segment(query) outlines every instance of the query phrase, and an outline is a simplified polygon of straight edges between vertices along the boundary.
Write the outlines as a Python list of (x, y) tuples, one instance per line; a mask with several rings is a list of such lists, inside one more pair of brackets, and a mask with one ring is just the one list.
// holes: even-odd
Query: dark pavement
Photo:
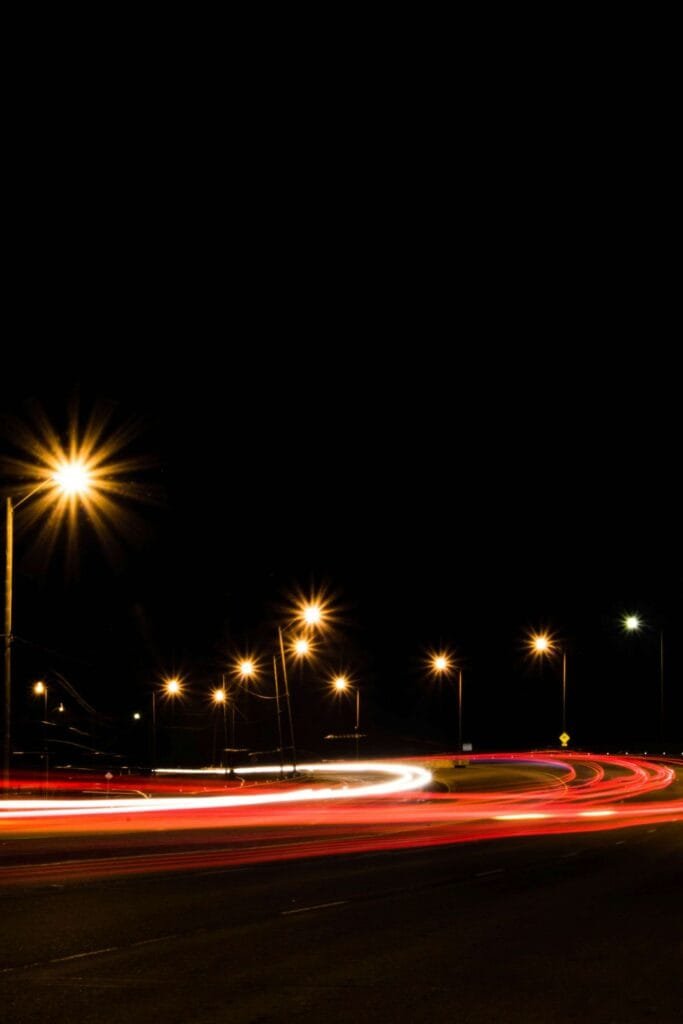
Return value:
[(683, 822), (593, 833), (464, 844), (412, 852), (380, 853), (255, 866), (29, 887), (0, 887), (0, 1003), (6, 1022), (53, 1024), (162, 1022), (169, 1024), (318, 1021), (335, 1022), (466, 1021), (470, 1024), (679, 1024), (683, 1002)]

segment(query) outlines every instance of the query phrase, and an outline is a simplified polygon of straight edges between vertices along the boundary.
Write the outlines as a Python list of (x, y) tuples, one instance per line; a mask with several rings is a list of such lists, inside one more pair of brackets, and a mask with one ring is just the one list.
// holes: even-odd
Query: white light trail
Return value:
[[(429, 770), (413, 765), (355, 761), (298, 765), (298, 773), (341, 774), (377, 774), (391, 776), (384, 781), (354, 785), (343, 784), (337, 787), (293, 788), (278, 792), (242, 795), (221, 795), (202, 797), (154, 797), (145, 800), (112, 797), (93, 800), (6, 800), (0, 806), (0, 818), (21, 818), (143, 813), (192, 810), (218, 810), (230, 808), (328, 800), (355, 799), (362, 797), (377, 797), (420, 789), (432, 780)], [(279, 765), (238, 768), (234, 773), (239, 776), (261, 774), (277, 776), (281, 770)], [(218, 769), (161, 769), (156, 774), (181, 775), (226, 775)], [(291, 773), (294, 767), (285, 765), (282, 771)]]

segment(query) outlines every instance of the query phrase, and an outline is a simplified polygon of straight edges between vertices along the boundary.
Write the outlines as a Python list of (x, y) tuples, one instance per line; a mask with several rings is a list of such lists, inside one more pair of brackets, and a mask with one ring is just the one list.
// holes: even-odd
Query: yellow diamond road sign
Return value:
[(570, 739), (569, 735), (565, 730), (559, 737), (563, 748), (566, 748)]

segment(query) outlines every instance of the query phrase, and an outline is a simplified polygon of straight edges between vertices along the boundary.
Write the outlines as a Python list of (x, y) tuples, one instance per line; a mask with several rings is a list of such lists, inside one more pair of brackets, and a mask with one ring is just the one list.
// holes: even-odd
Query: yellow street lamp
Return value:
[(360, 688), (356, 685), (351, 684), (351, 683), (346, 675), (341, 674), (334, 677), (332, 681), (332, 685), (336, 692), (340, 694), (349, 691), (355, 691), (355, 723), (354, 727), (356, 754), (357, 761), (359, 757), (360, 715)]
[(293, 654), (299, 659), (304, 658), (312, 653), (312, 643), (308, 638), (302, 637), (298, 637), (293, 640), (290, 648)]
[(256, 673), (254, 662), (250, 659), (243, 659), (239, 662), (238, 669), (238, 673), (243, 680), (252, 679)]
[[(226, 708), (228, 699), (228, 695), (224, 686), (212, 690), (212, 700), (215, 706), (222, 708), (223, 730), (223, 754), (227, 747), (227, 731)], [(234, 702), (233, 703), (232, 713), (233, 731), (234, 735)], [(215, 725), (214, 727), (214, 757), (215, 755)], [(223, 758), (221, 755), (221, 767), (223, 763)], [(234, 747), (234, 736), (232, 746)]]
[[(292, 759), (292, 771), (296, 775), (296, 748), (292, 709), (285, 651), (284, 634), (293, 624), (298, 624), (310, 629), (324, 629), (329, 614), (329, 610), (326, 602), (317, 597), (307, 601), (301, 601), (297, 607), (295, 617), (283, 627), (278, 625), (277, 633), (284, 687), (285, 700), (287, 707)], [(312, 645), (309, 640), (305, 647), (303, 642), (299, 643), (298, 648), (295, 652), (298, 657), (309, 656), (312, 650)], [(274, 672), (279, 722), (279, 691), (277, 671), (274, 662)], [(299, 637), (298, 641), (308, 640), (306, 637)]]
[(62, 505), (62, 511), (67, 500), (71, 505), (79, 497), (85, 497), (90, 489), (91, 477), (87, 466), (78, 459), (73, 460), (63, 459), (41, 469), (38, 474), (40, 482), (16, 502), (11, 496), (6, 499), (5, 568), (4, 635), (4, 718), (3, 741), (3, 781), (6, 793), (9, 787), (11, 750), (11, 678), (13, 587), (14, 523), (14, 515), (17, 510), (37, 494), (51, 488), (51, 497)]
[[(455, 667), (452, 656), (446, 652), (433, 652), (430, 657), (430, 662), (431, 671), (434, 675), (449, 677), (455, 669)], [(458, 666), (458, 687), (457, 691), (458, 697), (458, 749), (462, 751), (462, 720), (463, 698), (463, 676), (462, 669)]]
[(324, 618), (323, 606), (319, 602), (315, 601), (305, 604), (301, 609), (301, 617), (303, 621), (307, 626), (316, 627), (322, 625)]
[[(176, 697), (182, 696), (183, 689), (183, 685), (181, 681), (178, 677), (174, 676), (163, 680), (159, 692), (162, 698), (167, 698), (172, 699)], [(157, 722), (156, 701), (157, 687), (153, 687), (151, 696), (152, 712), (152, 768), (156, 769), (157, 753)]]
[(40, 680), (33, 685), (33, 693), (37, 696), (43, 696), (44, 706), (44, 717), (47, 718), (48, 688), (44, 681)]
[[(659, 698), (660, 740), (664, 740), (664, 631), (661, 627), (659, 631)], [(622, 621), (622, 626), (625, 631), (629, 633), (638, 633), (646, 626), (638, 614), (628, 614), (623, 616)]]
[(567, 678), (567, 656), (565, 647), (559, 645), (555, 637), (547, 632), (533, 632), (528, 635), (526, 643), (531, 655), (538, 657), (554, 656), (559, 652), (561, 657), (562, 703), (562, 733), (561, 740), (564, 747), (569, 739), (566, 732), (566, 700)]

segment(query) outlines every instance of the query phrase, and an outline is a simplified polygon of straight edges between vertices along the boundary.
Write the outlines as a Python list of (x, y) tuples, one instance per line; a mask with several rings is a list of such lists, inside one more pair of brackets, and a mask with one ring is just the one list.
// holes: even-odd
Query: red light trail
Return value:
[[(5, 884), (164, 871), (174, 871), (363, 852), (417, 848), (515, 836), (584, 832), (683, 820), (683, 760), (581, 754), (563, 753), (468, 755), (469, 768), (453, 769), (453, 756), (418, 761), (325, 763), (303, 767), (304, 780), (272, 781), (279, 768), (238, 770), (235, 778), (207, 770), (187, 771), (154, 779), (150, 797), (149, 780), (138, 780), (140, 797), (107, 795), (103, 782), (97, 798), (67, 796), (59, 800), (13, 799), (0, 803), (1, 837), (18, 841), (4, 845), (2, 879)], [(73, 859), (32, 863), (31, 839), (43, 849), (68, 840)], [(432, 776), (426, 769), (455, 781), (455, 791), (439, 792), (424, 791)], [(270, 782), (247, 785), (261, 771), (270, 774)], [(97, 839), (85, 845), (78, 840), (86, 835)]]

